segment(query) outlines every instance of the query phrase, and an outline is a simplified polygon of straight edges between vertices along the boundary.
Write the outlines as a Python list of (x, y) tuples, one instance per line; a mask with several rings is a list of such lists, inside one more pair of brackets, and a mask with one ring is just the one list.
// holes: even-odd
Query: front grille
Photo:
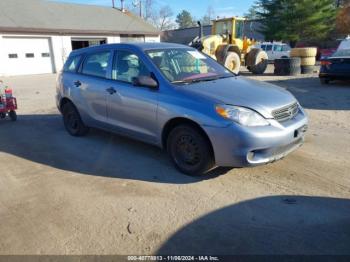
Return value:
[(299, 108), (297, 103), (294, 103), (294, 104), (287, 106), (281, 108), (273, 111), (272, 114), (275, 120), (281, 122), (289, 120), (295, 117), (299, 111)]

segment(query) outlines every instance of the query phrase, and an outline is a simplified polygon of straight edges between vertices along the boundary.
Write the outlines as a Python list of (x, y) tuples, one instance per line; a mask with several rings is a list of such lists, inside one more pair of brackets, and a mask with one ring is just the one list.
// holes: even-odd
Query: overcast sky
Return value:
[[(173, 10), (175, 15), (183, 9), (190, 11), (192, 15), (198, 18), (202, 17), (206, 12), (209, 6), (213, 8), (216, 16), (224, 17), (235, 16), (240, 16), (246, 13), (246, 12), (255, 0), (172, 0), (168, 1), (164, 0), (153, 0), (157, 6), (169, 5)], [(66, 2), (79, 3), (99, 5), (112, 6), (112, 0), (55, 0), (53, 1)], [(126, 5), (131, 5), (133, 1), (137, 2), (139, 0), (125, 0)], [(115, 0), (116, 5), (119, 7), (120, 5), (120, 0)]]

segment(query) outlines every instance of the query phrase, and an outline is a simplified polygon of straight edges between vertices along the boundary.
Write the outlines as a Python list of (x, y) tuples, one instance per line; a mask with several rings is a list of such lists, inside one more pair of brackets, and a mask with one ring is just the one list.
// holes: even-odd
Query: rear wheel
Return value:
[(69, 134), (73, 136), (83, 136), (87, 134), (89, 130), (89, 128), (85, 126), (81, 119), (81, 118), (76, 108), (70, 103), (69, 103), (65, 105), (64, 106), (62, 111), (63, 117), (63, 119), (65, 127)]
[(12, 121), (16, 121), (17, 119), (17, 115), (15, 111), (11, 110), (9, 113), (9, 116)]
[(330, 79), (326, 78), (320, 78), (320, 80), (321, 84), (325, 85), (330, 83)]
[(206, 173), (210, 169), (214, 166), (214, 159), (210, 144), (207, 138), (196, 128), (189, 125), (179, 125), (173, 129), (170, 133), (168, 137), (167, 144), (167, 148), (170, 156), (176, 167), (182, 172), (188, 175), (193, 176), (198, 176)]

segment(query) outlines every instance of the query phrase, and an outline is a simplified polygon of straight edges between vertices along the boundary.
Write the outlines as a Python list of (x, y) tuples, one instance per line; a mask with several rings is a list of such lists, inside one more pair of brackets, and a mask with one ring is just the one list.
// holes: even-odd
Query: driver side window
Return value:
[(147, 68), (143, 62), (138, 56), (131, 52), (127, 51), (117, 51), (115, 56), (114, 58), (112, 75), (112, 79), (115, 80), (121, 81), (123, 82), (132, 83), (133, 79), (133, 78), (143, 76), (151, 76), (150, 72)]

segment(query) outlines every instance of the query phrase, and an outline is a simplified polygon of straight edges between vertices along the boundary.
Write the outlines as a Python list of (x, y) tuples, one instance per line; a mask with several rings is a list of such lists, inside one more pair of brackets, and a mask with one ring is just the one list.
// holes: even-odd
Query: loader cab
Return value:
[(216, 20), (214, 22), (212, 32), (213, 35), (223, 35), (228, 44), (232, 44), (234, 43), (236, 39), (243, 39), (244, 35), (244, 27), (245, 19), (243, 18), (238, 18), (234, 17), (232, 18), (228, 18)]

